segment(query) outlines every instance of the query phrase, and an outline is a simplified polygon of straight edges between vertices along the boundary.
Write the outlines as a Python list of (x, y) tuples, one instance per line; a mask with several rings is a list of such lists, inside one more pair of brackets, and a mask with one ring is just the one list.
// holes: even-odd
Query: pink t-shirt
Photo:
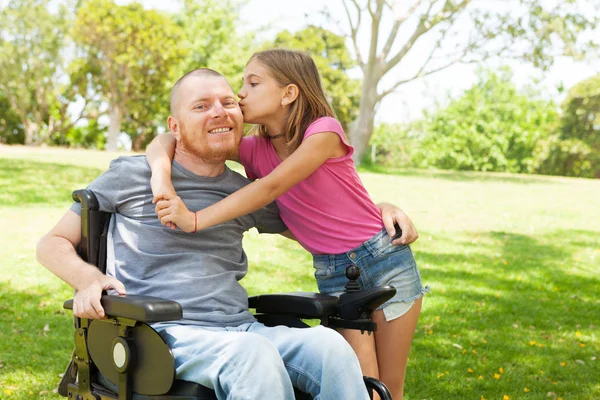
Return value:
[[(370, 198), (357, 173), (352, 157), (354, 150), (347, 141), (340, 123), (336, 119), (329, 117), (322, 117), (313, 122), (306, 130), (304, 138), (322, 132), (333, 132), (338, 134), (348, 150), (346, 156), (329, 159), (307, 178), (294, 186), (276, 200), (282, 219), (303, 247), (313, 254), (337, 254), (346, 252), (360, 245), (378, 233), (383, 227), (380, 211)], [(270, 141), (260, 136), (251, 136), (243, 139), (240, 148), (240, 160), (245, 168), (248, 178), (252, 180), (266, 176), (282, 163)]]

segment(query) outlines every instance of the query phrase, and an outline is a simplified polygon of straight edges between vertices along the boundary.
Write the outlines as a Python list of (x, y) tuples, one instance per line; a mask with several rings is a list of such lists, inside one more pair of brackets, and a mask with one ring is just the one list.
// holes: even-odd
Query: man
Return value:
[[(54, 228), (40, 240), (37, 250), (38, 261), (76, 289), (73, 309), (75, 316), (102, 319), (105, 315), (100, 302), (101, 291), (111, 289), (120, 295), (133, 294), (157, 296), (179, 302), (183, 308), (183, 320), (153, 325), (174, 352), (177, 378), (195, 382), (214, 389), (219, 399), (294, 399), (292, 385), (321, 399), (368, 399), (359, 364), (351, 348), (338, 333), (323, 327), (296, 329), (285, 327), (268, 328), (257, 322), (248, 310), (247, 292), (239, 283), (247, 271), (247, 259), (242, 247), (242, 233), (255, 226), (262, 231), (277, 233), (285, 230), (275, 207), (262, 209), (244, 217), (192, 234), (164, 228), (155, 214), (150, 185), (150, 170), (143, 156), (120, 158), (112, 162), (110, 169), (88, 186), (97, 195), (101, 211), (113, 212), (108, 241), (107, 276), (77, 257), (75, 249), (80, 240), (80, 205), (76, 202)], [(174, 85), (171, 95), (171, 114), (167, 123), (178, 141), (171, 179), (178, 194), (190, 209), (199, 209), (215, 203), (249, 182), (228, 168), (223, 163), (237, 148), (241, 139), (243, 122), (242, 115), (230, 85), (224, 77), (212, 70), (200, 69), (188, 73)]]

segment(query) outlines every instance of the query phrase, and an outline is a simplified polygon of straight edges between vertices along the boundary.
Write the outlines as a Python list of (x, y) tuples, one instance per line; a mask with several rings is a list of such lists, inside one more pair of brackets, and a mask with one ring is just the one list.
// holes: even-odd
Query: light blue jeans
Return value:
[(161, 323), (153, 326), (163, 338), (172, 350), (175, 360), (177, 378), (198, 383), (214, 390), (218, 399), (266, 399), (281, 400), (294, 399), (293, 386), (321, 400), (363, 400), (369, 399), (362, 377), (360, 366), (355, 353), (346, 341), (334, 330), (320, 326), (312, 328), (267, 327), (257, 321), (234, 327), (219, 328)]

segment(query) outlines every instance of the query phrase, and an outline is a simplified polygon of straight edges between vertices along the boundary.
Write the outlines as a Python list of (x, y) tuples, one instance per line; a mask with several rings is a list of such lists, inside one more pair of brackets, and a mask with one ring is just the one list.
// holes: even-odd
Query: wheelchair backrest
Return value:
[(74, 201), (81, 203), (81, 239), (78, 250), (80, 257), (87, 262), (96, 266), (104, 273), (106, 272), (106, 258), (107, 234), (110, 221), (111, 213), (104, 212), (99, 210), (99, 203), (95, 195), (92, 191), (85, 189), (73, 191), (72, 197)]

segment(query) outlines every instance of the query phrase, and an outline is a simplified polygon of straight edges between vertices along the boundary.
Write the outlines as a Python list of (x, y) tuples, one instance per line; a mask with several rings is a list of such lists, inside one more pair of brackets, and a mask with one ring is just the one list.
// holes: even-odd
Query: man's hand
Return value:
[(105, 319), (105, 313), (100, 301), (101, 295), (103, 290), (113, 289), (120, 295), (126, 295), (126, 291), (124, 286), (120, 281), (113, 277), (105, 275), (102, 275), (99, 279), (94, 281), (87, 287), (77, 292), (73, 300), (73, 311), (74, 315), (81, 318), (96, 319)]
[(176, 196), (169, 200), (158, 200), (156, 207), (156, 212), (162, 224), (167, 226), (170, 222), (176, 224), (179, 228), (188, 233), (193, 232), (196, 228), (194, 212), (189, 211), (179, 196)]
[(400, 208), (388, 203), (380, 203), (376, 205), (382, 211), (382, 219), (386, 230), (389, 236), (392, 237), (397, 233), (393, 224), (398, 223), (402, 231), (402, 236), (392, 241), (392, 244), (396, 245), (400, 244), (405, 245), (415, 242), (418, 238), (418, 233), (412, 221)]

